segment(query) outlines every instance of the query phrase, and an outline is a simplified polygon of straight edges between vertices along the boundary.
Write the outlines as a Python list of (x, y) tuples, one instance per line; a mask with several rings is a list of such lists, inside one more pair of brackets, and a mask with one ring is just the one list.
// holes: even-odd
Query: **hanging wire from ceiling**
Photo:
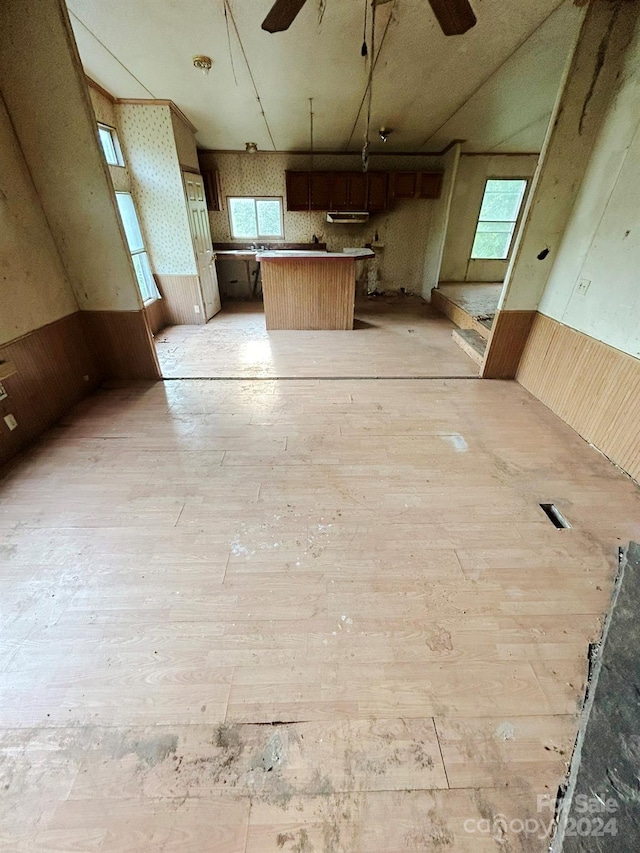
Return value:
[(277, 150), (276, 146), (266, 115), (263, 105), (255, 80), (235, 19), (229, 0), (223, 0), (224, 5), (236, 35), (241, 51), (254, 91), (267, 131), (269, 137), (274, 151)]
[(366, 117), (364, 137), (364, 143), (361, 154), (363, 171), (367, 173), (369, 162), (370, 135), (371, 113), (373, 86), (373, 73), (375, 65), (373, 58), (375, 55), (375, 34), (376, 12), (376, 5), (375, 0), (372, 6), (371, 41), (371, 49), (372, 59), (369, 63), (367, 111)]
[(149, 94), (152, 99), (156, 99), (156, 97), (140, 80), (109, 48), (105, 43), (98, 38), (98, 37), (80, 17), (70, 9), (68, 9), (69, 15), (75, 19), (105, 50), (127, 73), (134, 80)]
[(321, 26), (324, 16), (326, 9), (326, 0), (318, 0), (318, 26)]
[(361, 49), (361, 56), (366, 59), (368, 54), (367, 39), (367, 16), (368, 10), (369, 0), (365, 0), (364, 16), (363, 35), (363, 41)]
[(233, 55), (229, 25), (229, 21), (227, 9), (227, 5), (226, 0), (223, 0), (223, 6), (225, 21), (227, 38), (229, 53), (230, 62), (234, 80), (236, 87), (238, 86), (238, 82), (235, 69), (235, 65)]
[[(373, 63), (373, 69), (375, 69), (381, 54), (383, 46), (385, 42), (391, 21), (396, 19), (394, 17), (394, 12), (397, 0), (393, 0), (393, 4), (382, 35), (376, 55), (371, 49), (371, 56), (369, 61)], [(368, 82), (354, 120), (350, 134), (344, 150), (348, 151), (353, 137), (356, 130), (359, 118), (366, 99), (368, 94), (369, 86)], [(376, 2), (375, 1), (371, 4), (375, 8)]]

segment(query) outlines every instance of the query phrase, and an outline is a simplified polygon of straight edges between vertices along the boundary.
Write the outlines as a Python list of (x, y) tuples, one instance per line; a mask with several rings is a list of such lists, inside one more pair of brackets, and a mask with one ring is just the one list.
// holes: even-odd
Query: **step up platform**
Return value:
[(482, 363), (487, 343), (486, 339), (474, 329), (454, 329), (452, 332), (452, 338), (463, 350), (468, 355), (480, 366)]

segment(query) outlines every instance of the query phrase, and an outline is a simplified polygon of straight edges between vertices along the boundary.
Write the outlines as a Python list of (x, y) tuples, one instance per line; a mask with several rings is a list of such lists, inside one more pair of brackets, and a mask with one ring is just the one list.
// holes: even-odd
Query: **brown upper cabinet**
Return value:
[(426, 198), (435, 199), (440, 197), (442, 189), (443, 177), (444, 172), (423, 172), (419, 174), (419, 188), (418, 193), (420, 198)]
[(442, 173), (434, 172), (364, 172), (286, 171), (287, 209), (291, 211), (315, 210), (319, 211), (332, 210), (377, 212), (386, 210), (393, 198), (438, 198), (441, 191)]
[(386, 210), (388, 206), (388, 173), (384, 172), (368, 172), (368, 199), (367, 210), (373, 212)]
[(368, 177), (367, 173), (359, 172), (351, 172), (349, 175), (349, 194), (347, 210), (358, 211), (365, 211), (367, 208), (367, 203)]
[(221, 202), (221, 197), (219, 179), (219, 172), (215, 169), (205, 168), (201, 171), (204, 187), (208, 211), (218, 211), (222, 209)]
[(331, 205), (330, 209), (339, 211), (348, 209), (349, 201), (349, 182), (350, 172), (333, 172), (331, 175), (331, 192), (330, 197)]
[(286, 178), (287, 209), (291, 211), (304, 211), (309, 210), (310, 204), (310, 173), (301, 171), (286, 171)]
[(324, 211), (331, 209), (331, 190), (330, 173), (326, 172), (309, 172), (310, 198), (310, 209)]
[(402, 199), (411, 199), (416, 197), (418, 182), (418, 173), (414, 172), (393, 172), (391, 178), (391, 193), (393, 198)]

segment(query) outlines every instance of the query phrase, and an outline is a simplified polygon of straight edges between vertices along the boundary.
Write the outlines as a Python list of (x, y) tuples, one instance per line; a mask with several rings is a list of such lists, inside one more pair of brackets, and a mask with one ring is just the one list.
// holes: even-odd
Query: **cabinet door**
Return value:
[(327, 211), (331, 208), (330, 201), (330, 173), (326, 172), (310, 172), (310, 208), (313, 210)]
[(331, 176), (330, 201), (330, 209), (336, 211), (347, 210), (349, 203), (349, 172), (333, 172)]
[(388, 203), (388, 174), (385, 172), (370, 172), (368, 175), (368, 202), (367, 209), (370, 211), (382, 211), (387, 209)]
[(286, 178), (287, 209), (291, 211), (301, 211), (309, 209), (310, 198), (309, 191), (309, 172), (293, 171), (286, 171)]
[(217, 170), (213, 169), (207, 169), (202, 171), (202, 176), (207, 206), (208, 211), (217, 211), (221, 210), (221, 198), (219, 186), (219, 174)]
[(394, 172), (392, 176), (392, 194), (394, 198), (403, 199), (415, 198), (418, 186), (417, 178), (419, 173), (414, 172)]
[(367, 177), (367, 173), (351, 172), (349, 175), (349, 187), (348, 210), (357, 211), (365, 211), (367, 208), (367, 188), (368, 184)]
[(435, 199), (440, 197), (442, 188), (443, 176), (443, 172), (424, 172), (420, 174), (420, 179), (419, 198), (430, 198)]

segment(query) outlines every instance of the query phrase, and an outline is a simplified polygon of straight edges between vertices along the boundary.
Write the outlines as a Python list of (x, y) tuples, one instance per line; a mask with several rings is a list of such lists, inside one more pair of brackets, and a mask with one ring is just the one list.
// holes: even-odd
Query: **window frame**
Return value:
[[(530, 187), (531, 180), (531, 176), (514, 175), (512, 176), (487, 176), (485, 182), (476, 220), (470, 252), (469, 261), (478, 262), (478, 261), (507, 263), (510, 259), (514, 244), (515, 238), (518, 232), (523, 215)], [(516, 219), (514, 220), (480, 220), (483, 203), (486, 194), (487, 186), (490, 181), (521, 181), (525, 184)], [(490, 258), (474, 257), (473, 252), (473, 248), (478, 232), (478, 227), (481, 221), (513, 223), (514, 226), (510, 238), (507, 252), (505, 258)]]
[[(124, 190), (115, 191), (116, 203), (127, 245), (132, 261), (140, 295), (145, 306), (162, 298), (154, 278), (140, 222), (136, 206), (135, 200), (131, 192)], [(124, 223), (118, 202), (118, 196), (129, 196), (131, 201), (142, 243), (141, 248), (132, 250), (129, 245)], [(146, 298), (142, 290), (133, 258), (137, 256), (145, 256), (155, 292)]]
[[(107, 164), (107, 165), (111, 166), (124, 168), (125, 164), (116, 128), (103, 122), (97, 122), (98, 132), (98, 139), (101, 150)], [(100, 135), (101, 130), (109, 133), (115, 153), (116, 159), (115, 164), (109, 161), (101, 140)]]
[[(284, 216), (284, 200), (283, 196), (250, 196), (232, 195), (226, 197), (229, 225), (229, 231), (232, 241), (243, 242), (250, 240), (256, 241), (263, 240), (267, 240), (271, 242), (285, 241)], [(237, 200), (252, 200), (254, 203), (257, 236), (253, 237), (235, 236), (234, 233), (232, 209), (231, 201)], [(279, 202), (280, 235), (276, 235), (262, 234), (259, 232), (257, 208), (256, 201), (275, 201)]]

